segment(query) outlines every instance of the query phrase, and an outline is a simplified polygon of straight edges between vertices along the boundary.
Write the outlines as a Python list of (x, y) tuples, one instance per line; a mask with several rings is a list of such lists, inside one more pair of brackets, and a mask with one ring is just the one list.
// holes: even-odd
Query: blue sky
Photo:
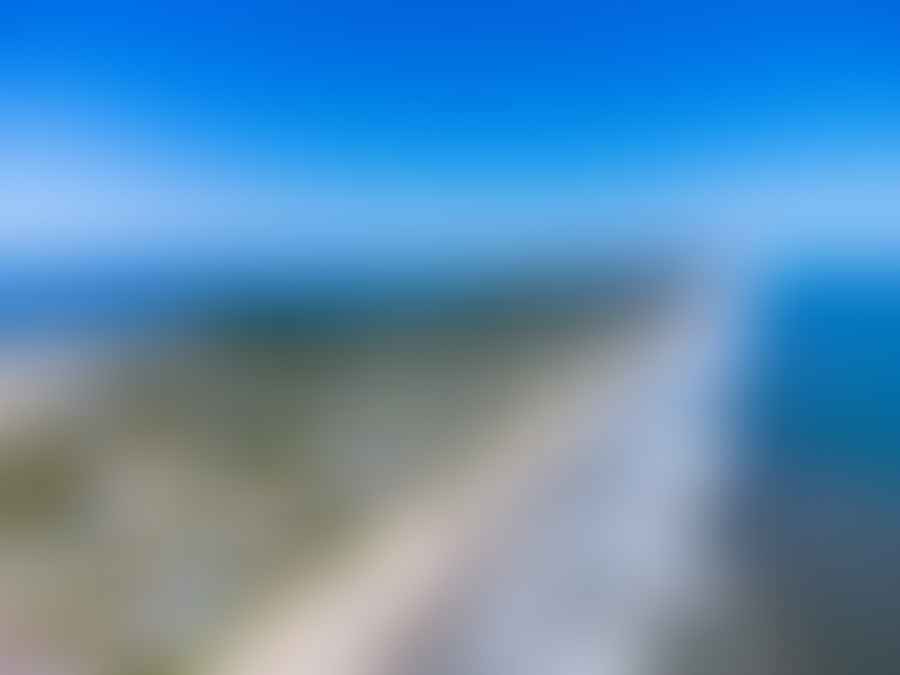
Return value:
[(4, 248), (40, 251), (129, 247), (247, 254), (250, 250), (309, 253), (433, 248), (594, 243), (681, 227), (801, 229), (824, 221), (896, 223), (900, 212), (893, 194), (900, 181), (900, 11), (877, 3), (562, 3), (408, 3), (217, 3), (7, 3), (0, 12), (0, 142), (3, 152), (0, 218)]

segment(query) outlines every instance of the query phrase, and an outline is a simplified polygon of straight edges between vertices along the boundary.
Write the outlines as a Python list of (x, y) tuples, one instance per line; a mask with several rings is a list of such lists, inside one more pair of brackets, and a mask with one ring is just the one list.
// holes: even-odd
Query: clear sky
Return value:
[(0, 14), (0, 242), (6, 250), (44, 253), (123, 246), (245, 255), (252, 251), (294, 255), (392, 250), (436, 250), (601, 242), (679, 228), (794, 229), (865, 222), (891, 228), (900, 221), (900, 10), (895, 3), (713, 3), (557, 2), (457, 3), (250, 2), (54, 3), (4, 2)]

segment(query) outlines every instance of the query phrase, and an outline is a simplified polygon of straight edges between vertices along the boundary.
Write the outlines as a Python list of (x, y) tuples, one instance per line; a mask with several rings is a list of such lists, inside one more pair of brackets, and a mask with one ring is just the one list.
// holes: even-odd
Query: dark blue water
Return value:
[(751, 504), (753, 525), (743, 544), (761, 579), (761, 596), (774, 631), (776, 672), (794, 675), (900, 672), (900, 645), (896, 631), (900, 621), (900, 270), (849, 265), (817, 265), (793, 269), (777, 278), (761, 297), (758, 318), (761, 338), (751, 374), (752, 390), (746, 449), (755, 467)]
[(758, 443), (770, 450), (770, 459), (780, 471), (798, 475), (809, 473), (811, 478), (840, 478), (867, 483), (869, 488), (890, 491), (900, 487), (900, 389), (900, 270), (825, 265), (793, 270), (775, 281), (764, 298), (760, 313), (763, 337), (757, 361), (755, 406)]

